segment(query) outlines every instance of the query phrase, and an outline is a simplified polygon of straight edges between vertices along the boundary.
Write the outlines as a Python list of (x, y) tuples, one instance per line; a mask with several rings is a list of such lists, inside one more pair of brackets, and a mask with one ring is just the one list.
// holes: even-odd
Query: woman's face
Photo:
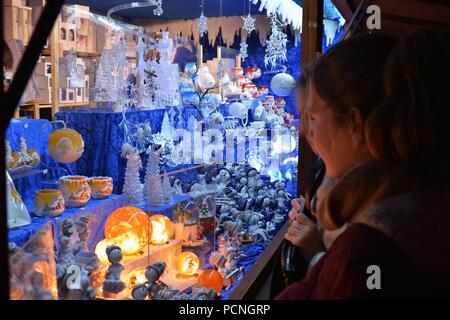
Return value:
[(305, 110), (308, 116), (307, 121), (307, 126), (308, 132), (306, 136), (313, 149), (323, 160), (329, 177), (340, 177), (361, 162), (369, 157), (369, 155), (364, 137), (364, 123), (362, 115), (357, 108), (352, 108), (348, 115), (342, 116), (337, 116), (332, 106), (326, 103), (319, 95), (315, 89), (312, 83), (308, 88), (307, 98), (305, 102)]
[(297, 100), (299, 108), (299, 113), (301, 118), (300, 123), (300, 131), (305, 137), (310, 147), (315, 154), (317, 154), (317, 153), (314, 148), (313, 142), (310, 135), (309, 120), (309, 115), (306, 109), (306, 107), (308, 96), (308, 91), (307, 87), (303, 87), (305, 88), (300, 88), (300, 89), (297, 96)]

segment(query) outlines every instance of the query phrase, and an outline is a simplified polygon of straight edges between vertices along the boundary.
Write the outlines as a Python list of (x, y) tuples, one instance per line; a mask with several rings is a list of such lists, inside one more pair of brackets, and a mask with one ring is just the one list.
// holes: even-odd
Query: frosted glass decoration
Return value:
[(273, 93), (278, 96), (283, 97), (289, 96), (291, 94), (295, 87), (295, 79), (290, 75), (286, 73), (279, 73), (273, 77), (270, 83), (270, 87)]
[(174, 50), (173, 41), (169, 37), (169, 32), (165, 31), (166, 32), (162, 32), (162, 38), (158, 41), (158, 45), (157, 47), (160, 54), (160, 63), (164, 64), (169, 63)]
[(22, 200), (22, 199), (15, 187), (12, 179), (6, 170), (7, 188), (7, 214), (8, 220), (7, 218), (9, 228), (13, 228), (27, 225), (31, 223), (31, 219), (28, 211)]

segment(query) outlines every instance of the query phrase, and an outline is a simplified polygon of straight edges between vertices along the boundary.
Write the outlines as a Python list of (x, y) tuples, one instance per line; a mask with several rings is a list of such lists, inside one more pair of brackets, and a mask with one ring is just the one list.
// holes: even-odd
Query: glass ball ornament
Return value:
[(295, 87), (295, 82), (294, 78), (290, 75), (286, 73), (283, 72), (278, 74), (273, 77), (270, 83), (270, 88), (274, 94), (281, 97), (285, 97), (290, 95), (293, 91)]
[(209, 89), (215, 86), (215, 80), (213, 76), (208, 72), (203, 72), (199, 73), (198, 83), (201, 88), (204, 89)]
[(229, 105), (229, 113), (230, 115), (240, 119), (243, 119), (247, 117), (247, 113), (248, 111), (245, 105), (240, 102), (235, 102)]
[(199, 275), (198, 280), (198, 284), (204, 287), (213, 289), (218, 293), (220, 292), (223, 286), (223, 279), (221, 274), (217, 271), (212, 269), (209, 269), (204, 271)]
[(152, 226), (146, 213), (137, 207), (129, 206), (125, 206), (112, 212), (106, 221), (104, 231), (106, 239), (112, 240), (121, 248), (124, 255), (133, 255), (138, 253), (148, 244), (152, 234)]
[(80, 158), (84, 151), (84, 142), (81, 135), (76, 131), (72, 129), (67, 128), (63, 128), (54, 131), (49, 135), (48, 140), (48, 152), (50, 157), (57, 161), (61, 163), (72, 163)]
[(178, 272), (178, 276), (185, 277), (191, 277), (195, 275), (199, 269), (200, 263), (199, 259), (197, 255), (191, 252), (183, 252), (177, 256), (175, 260), (175, 268)]
[(174, 235), (174, 227), (172, 222), (167, 216), (157, 214), (150, 217), (151, 227), (152, 231), (150, 241), (153, 244), (159, 245), (167, 243)]

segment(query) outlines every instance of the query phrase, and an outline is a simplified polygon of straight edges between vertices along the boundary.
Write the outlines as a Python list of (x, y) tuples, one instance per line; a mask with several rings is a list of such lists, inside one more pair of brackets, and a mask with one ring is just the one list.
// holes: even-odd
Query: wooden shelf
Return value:
[[(80, 57), (99, 57), (102, 55), (99, 53), (93, 52), (89, 52), (77, 51), (77, 56)], [(51, 56), (51, 49), (47, 48), (44, 48), (41, 53), (41, 55), (46, 56)], [(64, 49), (64, 54), (65, 54), (69, 51), (65, 50)]]
[(90, 102), (79, 102), (75, 103), (60, 103), (59, 107), (71, 107), (84, 106), (88, 106), (92, 103)]

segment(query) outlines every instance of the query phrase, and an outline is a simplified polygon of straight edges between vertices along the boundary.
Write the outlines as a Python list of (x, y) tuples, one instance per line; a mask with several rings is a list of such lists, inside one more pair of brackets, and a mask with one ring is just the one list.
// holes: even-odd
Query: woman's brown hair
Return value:
[(372, 34), (362, 33), (346, 40), (340, 42), (331, 48), (317, 60), (311, 74), (312, 82), (319, 96), (332, 107), (336, 115), (346, 115), (352, 107), (358, 108), (362, 113), (365, 118), (377, 107), (382, 100), (383, 96), (383, 73), (385, 65), (389, 55), (397, 41), (396, 37), (392, 35), (384, 33), (378, 33)]
[(401, 39), (394, 49), (386, 65), (385, 80), (385, 98), (382, 104), (372, 114), (367, 121), (366, 134), (370, 151), (375, 158), (385, 163), (405, 170), (421, 184), (430, 182), (434, 185), (440, 181), (448, 186), (450, 155), (450, 44), (448, 35), (424, 29), (413, 32)]

